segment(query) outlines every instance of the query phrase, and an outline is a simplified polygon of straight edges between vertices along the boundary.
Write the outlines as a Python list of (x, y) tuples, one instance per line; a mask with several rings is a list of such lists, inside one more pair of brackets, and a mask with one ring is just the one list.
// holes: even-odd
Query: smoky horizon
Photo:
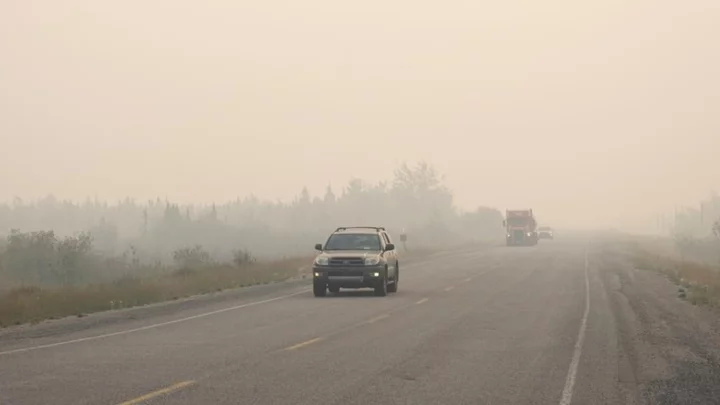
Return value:
[(720, 52), (714, 44), (720, 8), (714, 1), (701, 0), (688, 4), (643, 1), (535, 2), (518, 0), (499, 3), (452, 1), (441, 6), (400, 0), (349, 5), (330, 1), (242, 3), (226, 0), (205, 4), (187, 1), (116, 2), (40, 1), (7, 2), (0, 6), (0, 49), (7, 62), (0, 66), (0, 154), (5, 169), (0, 176), (0, 201), (37, 201), (47, 196), (81, 202), (88, 198), (112, 203), (129, 197), (140, 202), (159, 198), (182, 204), (218, 204), (254, 196), (262, 200), (291, 202), (306, 187), (311, 196), (322, 198), (329, 184), (339, 195), (354, 178), (372, 185), (393, 180), (393, 172), (403, 163), (427, 162), (442, 175), (458, 209), (469, 213), (482, 205), (500, 210), (533, 208), (544, 223), (582, 228), (654, 229), (677, 209), (696, 208), (720, 186), (716, 149), (720, 146), (718, 111), (720, 104)]

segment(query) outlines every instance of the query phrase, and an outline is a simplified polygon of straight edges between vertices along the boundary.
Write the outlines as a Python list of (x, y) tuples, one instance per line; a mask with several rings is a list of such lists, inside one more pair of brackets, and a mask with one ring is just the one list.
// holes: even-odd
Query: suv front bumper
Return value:
[(352, 266), (348, 267), (338, 266), (313, 266), (313, 278), (314, 282), (327, 284), (327, 286), (345, 288), (373, 288), (381, 282), (385, 276), (385, 268), (383, 263), (375, 266)]

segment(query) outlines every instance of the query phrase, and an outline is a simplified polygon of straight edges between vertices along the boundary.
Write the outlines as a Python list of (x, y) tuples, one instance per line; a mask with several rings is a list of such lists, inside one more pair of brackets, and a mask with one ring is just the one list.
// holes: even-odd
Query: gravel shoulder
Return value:
[(604, 288), (611, 304), (617, 330), (619, 364), (624, 365), (619, 375), (620, 380), (629, 389), (628, 403), (647, 404), (720, 404), (720, 311), (711, 307), (694, 305), (678, 297), (678, 287), (668, 277), (653, 271), (636, 269), (617, 246), (602, 246), (598, 246), (599, 270)]

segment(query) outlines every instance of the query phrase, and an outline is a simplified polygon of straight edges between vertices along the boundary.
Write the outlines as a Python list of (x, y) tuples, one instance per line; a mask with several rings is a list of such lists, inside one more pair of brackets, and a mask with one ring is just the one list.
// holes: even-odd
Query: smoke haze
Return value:
[(348, 3), (327, 0), (246, 2), (219, 0), (207, 3), (186, 0), (110, 1), (9, 0), (0, 4), (0, 161), (0, 200), (33, 199), (50, 194), (79, 201), (92, 196), (113, 201), (129, 196), (141, 199), (163, 198), (190, 203), (219, 202), (253, 194), (266, 199), (291, 199), (306, 185), (312, 195), (321, 195), (329, 183), (339, 188), (354, 176), (372, 182), (389, 179), (400, 162), (426, 160), (443, 173), (459, 207), (534, 208), (541, 219), (565, 226), (631, 226), (678, 204), (692, 204), (720, 187), (718, 156), (720, 145), (720, 24), (720, 3), (714, 0), (678, 1), (473, 1), (423, 2), (403, 0)]

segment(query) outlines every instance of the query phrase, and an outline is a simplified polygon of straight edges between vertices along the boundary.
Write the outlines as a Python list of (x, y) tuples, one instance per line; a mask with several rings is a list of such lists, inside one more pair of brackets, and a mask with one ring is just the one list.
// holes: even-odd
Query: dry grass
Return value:
[[(169, 274), (152, 273), (144, 277), (128, 276), (110, 282), (77, 287), (53, 287), (19, 286), (0, 288), (0, 327), (30, 323), (70, 316), (75, 316), (115, 309), (126, 308), (179, 299), (194, 295), (211, 293), (223, 290), (282, 281), (295, 277), (309, 274), (312, 258), (303, 257), (267, 262), (261, 262), (240, 267), (229, 265), (216, 265), (202, 269), (182, 269)], [(418, 247), (407, 252), (401, 252), (401, 258), (419, 259), (437, 252), (434, 248)]]
[(640, 269), (656, 271), (666, 275), (674, 282), (681, 287), (680, 295), (694, 304), (706, 304), (720, 307), (720, 267), (681, 259), (654, 249), (649, 249), (634, 243), (627, 251), (629, 257), (636, 268)]
[(79, 287), (58, 287), (42, 288), (34, 286), (23, 286), (0, 292), (0, 326), (7, 326), (77, 315), (77, 316), (100, 311), (138, 306), (234, 288), (282, 281), (299, 276), (306, 271), (311, 259), (305, 258), (295, 258), (278, 261), (260, 263), (239, 267), (228, 265), (218, 265), (199, 270), (183, 269), (167, 275), (146, 277), (124, 277), (113, 282)]

